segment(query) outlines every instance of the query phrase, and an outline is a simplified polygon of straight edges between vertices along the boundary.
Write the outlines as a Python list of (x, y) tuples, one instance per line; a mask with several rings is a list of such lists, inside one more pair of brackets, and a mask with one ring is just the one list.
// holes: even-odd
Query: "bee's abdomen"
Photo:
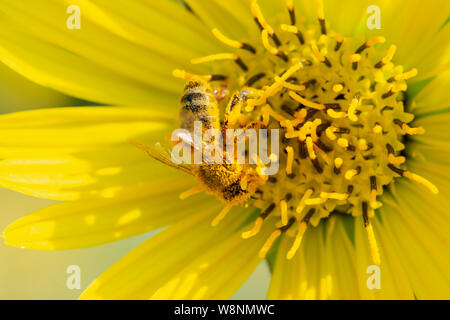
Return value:
[(181, 127), (185, 129), (192, 130), (194, 125), (194, 121), (200, 121), (202, 124), (204, 129), (214, 128), (218, 126), (218, 111), (217, 102), (212, 94), (206, 85), (198, 81), (192, 80), (185, 85), (184, 94), (181, 99), (181, 104), (180, 117)]
[(187, 109), (193, 112), (199, 112), (205, 110), (206, 110), (207, 107), (209, 102), (208, 96), (204, 93), (200, 92), (188, 92), (184, 94), (181, 100), (181, 106), (183, 109)]
[(226, 187), (222, 190), (222, 194), (225, 200), (229, 201), (233, 201), (235, 199), (243, 196), (249, 193), (248, 192), (248, 191), (242, 189), (241, 185), (240, 184), (240, 180), (239, 180), (235, 182)]

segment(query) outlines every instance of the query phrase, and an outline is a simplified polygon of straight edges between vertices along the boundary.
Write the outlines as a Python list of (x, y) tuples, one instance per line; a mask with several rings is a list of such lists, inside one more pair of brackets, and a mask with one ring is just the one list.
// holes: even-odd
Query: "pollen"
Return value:
[[(218, 41), (230, 47), (230, 53), (219, 53), (192, 59), (192, 64), (209, 64), (213, 70), (229, 70), (225, 76), (203, 75), (196, 76), (211, 83), (212, 88), (228, 85), (228, 92), (239, 92), (240, 104), (226, 122), (230, 128), (244, 128), (256, 122), (260, 128), (280, 130), (279, 155), (269, 155), (280, 163), (278, 173), (265, 178), (265, 166), (259, 158), (254, 169), (265, 181), (245, 204), (260, 209), (260, 214), (242, 233), (242, 238), (247, 239), (256, 236), (263, 227), (273, 228), (259, 252), (259, 257), (264, 258), (279, 237), (289, 237), (291, 244), (285, 259), (292, 259), (301, 247), (302, 239), (308, 236), (308, 229), (339, 215), (363, 216), (364, 225), (373, 262), (380, 265), (380, 254), (371, 220), (376, 210), (382, 205), (382, 193), (398, 178), (407, 178), (434, 194), (438, 193), (437, 187), (424, 177), (407, 170), (408, 160), (405, 140), (407, 136), (425, 134), (425, 128), (410, 125), (415, 116), (405, 111), (405, 100), (408, 80), (418, 74), (416, 68), (403, 72), (403, 67), (394, 64), (396, 48), (394, 44), (384, 45), (390, 40), (380, 36), (369, 39), (345, 37), (331, 29), (325, 18), (323, 0), (316, 0), (317, 25), (303, 25), (295, 14), (294, 1), (286, 1), (286, 16), (267, 21), (264, 10), (257, 0), (251, 0), (251, 12), (257, 27), (250, 38), (242, 34), (242, 39), (232, 39), (214, 27), (212, 33)], [(227, 202), (224, 208), (213, 221), (213, 226), (225, 219), (232, 206)], [(190, 79), (196, 75), (177, 69), (173, 74), (179, 78)], [(183, 198), (200, 191), (200, 187), (181, 194)], [(229, 108), (229, 97), (223, 103), (223, 110)], [(246, 181), (241, 181), (241, 189), (246, 190)]]

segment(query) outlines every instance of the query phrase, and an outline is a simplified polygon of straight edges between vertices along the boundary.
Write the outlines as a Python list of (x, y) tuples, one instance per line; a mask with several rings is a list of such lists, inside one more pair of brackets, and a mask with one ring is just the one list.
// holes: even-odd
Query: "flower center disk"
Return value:
[[(419, 182), (433, 192), (438, 193), (436, 187), (422, 177), (400, 168), (406, 163), (404, 139), (405, 135), (423, 134), (424, 128), (411, 128), (408, 124), (415, 117), (404, 109), (407, 85), (405, 81), (417, 74), (416, 68), (405, 72), (402, 67), (391, 63), (396, 49), (394, 45), (385, 50), (377, 50), (377, 45), (385, 42), (384, 37), (376, 37), (365, 42), (358, 38), (347, 38), (327, 28), (321, 1), (317, 1), (318, 24), (300, 27), (296, 22), (295, 10), (291, 1), (287, 1), (287, 11), (290, 24), (280, 24), (277, 30), (267, 23), (257, 1), (252, 1), (252, 14), (260, 30), (258, 43), (236, 41), (228, 38), (217, 29), (212, 31), (218, 40), (236, 49), (238, 53), (222, 53), (192, 60), (193, 64), (227, 60), (229, 73), (225, 76), (212, 75), (203, 77), (207, 80), (226, 80), (229, 90), (237, 90), (241, 104), (227, 120), (236, 128), (244, 128), (251, 123), (260, 123), (263, 128), (280, 130), (279, 171), (259, 187), (247, 204), (261, 209), (261, 213), (250, 230), (243, 233), (243, 238), (249, 238), (257, 234), (269, 215), (279, 216), (273, 232), (260, 251), (260, 256), (264, 257), (276, 239), (284, 232), (294, 238), (291, 250), (287, 254), (287, 258), (291, 259), (299, 247), (308, 223), (317, 226), (322, 219), (329, 218), (332, 213), (348, 213), (354, 216), (363, 215), (374, 262), (379, 264), (380, 258), (369, 219), (381, 204), (377, 199), (383, 192), (383, 187), (389, 185), (395, 177), (403, 176)], [(220, 84), (214, 87), (218, 98), (228, 97), (222, 103), (228, 110), (232, 104), (232, 99)], [(193, 76), (176, 69), (175, 75), (188, 79)]]

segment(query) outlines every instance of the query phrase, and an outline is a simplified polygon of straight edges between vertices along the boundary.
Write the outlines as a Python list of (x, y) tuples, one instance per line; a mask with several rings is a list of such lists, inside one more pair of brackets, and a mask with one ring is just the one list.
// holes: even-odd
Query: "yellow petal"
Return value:
[(123, 192), (145, 183), (154, 187), (160, 183), (188, 179), (187, 175), (179, 172), (154, 160), (130, 144), (125, 146), (118, 147), (102, 148), (87, 152), (77, 153), (73, 155), (49, 155), (41, 154), (10, 158), (0, 161), (0, 186), (37, 197), (59, 200), (73, 200), (96, 197), (105, 198), (112, 198)]
[(152, 299), (229, 299), (247, 279), (261, 261), (258, 257), (258, 252), (271, 231), (267, 226), (257, 235), (251, 239), (243, 240), (240, 233), (236, 233), (224, 241), (207, 252), (198, 256), (194, 260), (181, 270), (177, 272), (162, 286), (153, 294)]
[(169, 121), (166, 114), (142, 109), (106, 107), (80, 107), (72, 108), (46, 109), (9, 114), (0, 116), (0, 133), (5, 136), (0, 145), (0, 154), (3, 158), (0, 162), (0, 186), (35, 196), (61, 200), (70, 200), (95, 196), (112, 198), (119, 190), (166, 176), (168, 179), (178, 172), (158, 164), (131, 144), (130, 140), (138, 140), (150, 143), (163, 140), (169, 129)]
[[(399, 248), (395, 247), (390, 241), (393, 241), (386, 234), (384, 227), (377, 218), (371, 219), (381, 258), (381, 262), (380, 266), (374, 266), (371, 257), (367, 235), (364, 225), (363, 218), (360, 216), (354, 219), (356, 260), (356, 273), (359, 290), (362, 299), (414, 299), (414, 293), (411, 287), (410, 280), (402, 267), (403, 263), (398, 252)], [(371, 283), (379, 274), (379, 282), (380, 288), (369, 288), (368, 283)], [(385, 216), (383, 213), (382, 217), (384, 220)], [(385, 202), (383, 206), (388, 206)], [(378, 267), (380, 269), (370, 269)]]
[(0, 100), (2, 103), (0, 107), (0, 111), (4, 113), (43, 107), (55, 107), (65, 105), (70, 105), (74, 104), (74, 99), (52, 90), (40, 86), (24, 78), (6, 66), (0, 63), (0, 78), (2, 84), (0, 90)]
[(67, 152), (85, 150), (95, 147), (108, 146), (112, 144), (126, 143), (130, 140), (154, 132), (167, 132), (172, 117), (166, 113), (142, 109), (107, 107), (77, 107), (73, 108), (44, 109), (14, 113), (0, 116), (0, 134), (3, 138), (0, 142), (0, 154), (3, 158), (8, 155), (35, 152), (39, 154), (44, 154), (51, 149), (59, 149)]
[(343, 228), (342, 220), (338, 217), (337, 222), (326, 221), (326, 226), (313, 227), (309, 226), (305, 234), (300, 248), (292, 260), (286, 260), (286, 253), (292, 244), (292, 239), (288, 237), (283, 238), (280, 245), (267, 298), (272, 299), (359, 299), (357, 284), (354, 277), (354, 252), (349, 239)]
[[(254, 260), (258, 260), (257, 255), (259, 247), (242, 239), (237, 242), (243, 222), (247, 217), (243, 208), (235, 208), (229, 214), (217, 227), (211, 227), (211, 221), (220, 209), (220, 207), (204, 206), (197, 214), (190, 216), (153, 237), (135, 249), (100, 276), (82, 295), (81, 299), (147, 299), (152, 297), (158, 289), (163, 287), (167, 290), (171, 287), (182, 294), (182, 285), (194, 284), (186, 298), (225, 296), (230, 296), (244, 276), (248, 275), (250, 267), (245, 267), (245, 262), (256, 268)], [(239, 265), (243, 267), (243, 274), (228, 272), (227, 267), (232, 269)], [(197, 277), (189, 277), (190, 271), (203, 270), (205, 273)], [(233, 254), (234, 249), (247, 256), (242, 260)], [(252, 259), (245, 252), (245, 247), (255, 254)], [(217, 264), (207, 265), (210, 261)], [(177, 275), (181, 282), (176, 282)], [(229, 281), (229, 286), (223, 283)], [(216, 272), (222, 271), (219, 276)]]
[(420, 160), (432, 161), (436, 163), (449, 164), (450, 144), (450, 132), (448, 129), (448, 124), (450, 120), (450, 109), (443, 109), (435, 112), (433, 111), (429, 114), (420, 118), (413, 122), (413, 126), (423, 126), (426, 130), (426, 134), (414, 136), (412, 140), (414, 142), (409, 147), (408, 153), (413, 158)]
[(158, 179), (152, 183), (143, 183), (138, 187), (131, 188), (111, 199), (93, 198), (80, 201), (59, 203), (39, 210), (16, 221), (7, 227), (4, 232), (5, 245), (41, 250), (60, 250), (89, 247), (123, 239), (159, 228), (195, 214), (202, 206), (221, 207), (214, 197), (204, 195), (194, 196), (185, 200), (180, 200), (178, 194), (190, 186), (188, 181), (174, 181)]
[(411, 110), (420, 117), (440, 112), (450, 109), (450, 102), (448, 98), (448, 89), (450, 86), (450, 69), (442, 72), (422, 89), (414, 99), (411, 105)]
[[(389, 245), (395, 252), (404, 270), (405, 275), (409, 281), (415, 296), (419, 299), (448, 299), (450, 291), (450, 279), (448, 276), (448, 263), (449, 255), (448, 244), (440, 243), (434, 235), (426, 229), (423, 224), (418, 224), (414, 226), (410, 223), (414, 222), (415, 209), (405, 210), (405, 207), (383, 206), (380, 210), (383, 218), (382, 231), (384, 232), (387, 239), (386, 245)], [(408, 193), (403, 192), (400, 196), (408, 197)], [(415, 233), (421, 228), (420, 233)], [(384, 282), (389, 286), (389, 282)], [(397, 277), (396, 273), (393, 277)]]
[[(134, 1), (121, 2), (111, 1), (100, 3), (96, 6), (80, 0), (80, 9), (83, 14), (83, 27), (75, 31), (61, 26), (60, 22), (68, 17), (66, 10), (67, 6), (63, 3), (39, 4), (33, 1), (13, 2), (2, 2), (0, 7), (19, 24), (17, 28), (54, 44), (82, 56), (114, 71), (154, 87), (171, 91), (175, 89), (170, 71), (177, 67), (185, 67), (190, 58), (206, 53), (201, 37), (197, 36), (197, 45), (193, 51), (183, 45), (172, 36), (171, 41), (149, 32), (139, 32), (135, 24), (129, 22), (122, 15), (127, 12), (131, 14), (148, 11), (155, 14), (152, 9)], [(102, 28), (96, 24), (105, 21), (114, 21), (115, 28)], [(35, 18), (34, 13), (38, 10), (45, 10), (46, 15)], [(153, 26), (159, 22), (153, 17), (148, 17)], [(111, 31), (121, 29), (121, 34), (115, 34)], [(137, 43), (130, 43), (129, 39), (141, 40)], [(137, 14), (132, 16), (134, 21), (141, 15)], [(179, 29), (184, 28), (190, 30), (188, 26), (180, 26)], [(91, 19), (95, 12), (95, 19)]]
[[(30, 80), (40, 84), (73, 96), (92, 101), (114, 104), (128, 104), (135, 105), (153, 102), (176, 101), (171, 94), (134, 82), (99, 65), (68, 51), (41, 40), (22, 33), (16, 32), (11, 28), (6, 29), (2, 26), (0, 30), (0, 57), (1, 61)], [(0, 21), (4, 21), (3, 16)]]
[(421, 0), (396, 1), (376, 0), (369, 3), (379, 6), (381, 15), (381, 29), (369, 30), (365, 28), (366, 34), (370, 37), (377, 35), (381, 35), (385, 36), (387, 40), (387, 44), (396, 44), (397, 50), (394, 59), (397, 64), (403, 65), (406, 69), (417, 68), (419, 72), (417, 76), (411, 79), (410, 82), (414, 82), (434, 76), (446, 66), (448, 67), (450, 45), (448, 41), (450, 28), (446, 27), (442, 28), (448, 17), (448, 13), (450, 9), (450, 2), (431, 1), (424, 4)]
[(251, 15), (250, 6), (241, 1), (232, 0), (230, 1), (218, 1), (186, 0), (187, 3), (206, 25), (206, 29), (211, 30), (216, 27), (229, 36), (237, 39), (235, 40), (242, 40), (242, 38), (248, 35), (248, 29), (253, 27), (256, 31), (256, 25), (250, 25), (249, 22), (254, 23)]
[[(0, 48), (3, 62), (26, 77), (41, 84), (87, 100), (115, 104), (139, 104), (153, 102), (165, 102), (170, 105), (177, 103), (177, 93), (182, 87), (181, 81), (173, 79), (171, 72), (174, 68), (186, 68), (191, 58), (214, 51), (218, 44), (200, 22), (180, 6), (168, 1), (163, 3), (145, 4), (133, 0), (125, 2), (107, 1), (96, 4), (85, 1), (57, 1), (46, 4), (38, 4), (33, 1), (14, 2), (6, 0), (0, 4), (1, 17), (0, 24), (2, 44)], [(68, 5), (78, 5), (82, 13), (82, 27), (78, 30), (72, 30), (60, 23), (67, 20), (69, 16), (66, 12)], [(35, 11), (45, 11), (46, 15), (35, 17)], [(201, 74), (203, 67), (198, 66), (191, 70)]]

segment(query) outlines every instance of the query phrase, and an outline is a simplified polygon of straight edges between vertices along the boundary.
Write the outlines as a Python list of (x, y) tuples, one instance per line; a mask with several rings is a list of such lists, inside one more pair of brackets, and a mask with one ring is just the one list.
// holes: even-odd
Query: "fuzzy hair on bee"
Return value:
[(203, 130), (212, 129), (220, 129), (219, 112), (218, 104), (214, 94), (208, 85), (204, 82), (200, 80), (189, 80), (184, 87), (184, 93), (181, 99), (180, 118), (180, 127), (193, 132), (194, 121), (201, 121)]

